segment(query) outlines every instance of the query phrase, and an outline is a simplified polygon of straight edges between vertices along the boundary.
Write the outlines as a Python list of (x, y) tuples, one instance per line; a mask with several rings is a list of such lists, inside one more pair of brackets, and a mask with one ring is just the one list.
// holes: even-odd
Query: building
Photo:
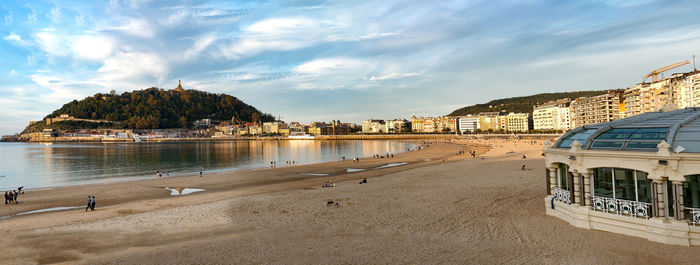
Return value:
[(374, 120), (367, 120), (363, 121), (362, 126), (362, 133), (383, 133), (387, 132), (387, 126), (385, 121), (373, 119)]
[(500, 121), (504, 121), (503, 124), (502, 130), (509, 132), (527, 132), (531, 129), (530, 114), (528, 113), (512, 113), (512, 112), (506, 115), (499, 116)]
[(573, 100), (570, 105), (570, 117), (572, 117), (572, 127), (578, 127), (586, 125), (611, 121), (622, 118), (621, 103), (623, 103), (622, 92), (612, 91), (601, 95), (589, 97), (583, 97)]
[(491, 132), (500, 130), (501, 128), (501, 124), (499, 121), (500, 112), (483, 112), (478, 114), (479, 120), (479, 128), (483, 131), (491, 131)]
[(457, 121), (455, 117), (445, 116), (443, 116), (436, 120), (437, 124), (437, 127), (436, 132), (444, 133), (447, 132), (453, 132), (453, 133), (457, 131)]
[(392, 120), (387, 120), (386, 123), (386, 132), (391, 133), (399, 133), (410, 132), (411, 130), (411, 124), (412, 123), (407, 120), (403, 119), (396, 119)]
[(649, 83), (640, 83), (632, 87), (626, 89), (623, 93), (623, 98), (622, 111), (623, 117), (629, 117), (637, 115), (643, 113), (643, 110), (641, 102), (642, 91), (646, 91)]
[(460, 116), (456, 118), (457, 122), (457, 129), (456, 131), (461, 134), (469, 133), (473, 133), (480, 129), (479, 124), (479, 117), (477, 116), (467, 115), (469, 116)]
[(274, 122), (264, 122), (263, 125), (263, 133), (268, 134), (280, 134), (280, 129), (287, 129), (288, 125), (287, 124), (283, 122), (276, 121)]
[(201, 119), (193, 122), (193, 125), (196, 127), (204, 127), (206, 128), (211, 127), (212, 121), (211, 119)]
[(548, 196), (543, 201), (548, 215), (560, 218), (576, 227), (600, 230), (645, 238), (655, 242), (680, 245), (700, 245), (700, 140), (700, 130), (700, 108), (687, 108), (668, 112), (648, 112), (620, 120), (583, 126), (572, 130), (561, 136), (553, 145), (544, 147), (547, 174), (546, 179)]
[(412, 132), (423, 132), (423, 125), (424, 119), (423, 117), (417, 118), (416, 116), (412, 116), (411, 123), (411, 128)]
[(431, 117), (423, 119), (422, 131), (419, 132), (428, 133), (432, 133), (437, 132), (437, 128), (438, 128), (437, 124), (437, 120), (434, 118), (429, 118)]
[(534, 106), (532, 117), (534, 130), (547, 131), (566, 131), (571, 129), (570, 104), (570, 99), (566, 98), (561, 100), (551, 101), (538, 106)]

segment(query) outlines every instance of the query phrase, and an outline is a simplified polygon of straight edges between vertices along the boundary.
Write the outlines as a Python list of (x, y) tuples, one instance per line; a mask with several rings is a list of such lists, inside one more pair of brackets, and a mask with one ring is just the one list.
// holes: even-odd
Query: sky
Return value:
[(0, 0), (0, 135), (20, 132), (31, 120), (38, 120), (69, 101), (114, 90), (118, 93), (154, 87), (173, 89), (181, 79), (184, 88), (233, 95), (263, 111), (285, 120), (302, 122), (338, 120), (357, 123), (367, 119), (387, 119), (445, 115), (458, 108), (500, 98), (554, 92), (624, 88), (641, 82), (644, 75), (657, 68), (684, 60), (691, 60), (691, 64), (671, 71), (692, 71), (692, 54), (700, 54), (700, 4), (694, 1), (612, 0), (582, 1), (538, 1), (534, 0), (484, 1), (289, 1), (158, 1), (136, 0), (82, 1), (36, 1)]

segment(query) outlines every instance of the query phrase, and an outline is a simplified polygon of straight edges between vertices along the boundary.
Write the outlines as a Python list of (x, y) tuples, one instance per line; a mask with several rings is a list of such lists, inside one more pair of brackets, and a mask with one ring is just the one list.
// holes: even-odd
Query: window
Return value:
[(596, 168), (594, 171), (593, 182), (594, 190), (593, 195), (595, 196), (643, 202), (649, 203), (651, 196), (650, 185), (651, 181), (647, 178), (648, 174), (645, 172), (628, 169), (616, 168)]
[(568, 182), (569, 178), (568, 179), (569, 166), (565, 164), (561, 163), (559, 165), (559, 188), (566, 190), (570, 189), (569, 188)]
[(649, 150), (655, 150), (658, 144), (667, 137), (668, 132), (668, 128), (613, 128), (601, 134), (594, 139), (590, 149), (626, 149)]
[(614, 198), (612, 179), (612, 168), (596, 168), (594, 171), (594, 196), (606, 197), (610, 198)]
[(574, 140), (578, 140), (578, 141), (583, 144), (588, 137), (594, 133), (597, 129), (589, 129), (587, 130), (569, 135), (568, 137), (562, 140), (558, 147), (559, 148), (570, 148), (571, 142), (572, 144)]
[(700, 208), (700, 175), (691, 175), (689, 176), (685, 176), (686, 180), (683, 184), (683, 199), (685, 207), (696, 208)]

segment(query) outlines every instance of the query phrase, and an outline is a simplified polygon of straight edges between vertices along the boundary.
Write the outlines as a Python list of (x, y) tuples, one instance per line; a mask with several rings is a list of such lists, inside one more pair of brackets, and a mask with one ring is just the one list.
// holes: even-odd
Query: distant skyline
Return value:
[[(642, 81), (642, 76), (657, 68), (700, 55), (700, 5), (693, 1), (546, 1), (524, 0), (498, 1), (284, 1), (158, 1), (136, 0), (86, 1), (6, 1), (0, 4), (0, 135), (20, 132), (30, 120), (38, 120), (69, 101), (112, 90), (122, 92), (155, 87), (173, 89), (181, 79), (184, 88), (233, 95), (263, 111), (285, 120), (302, 122), (339, 120), (358, 123), (365, 119), (387, 119), (445, 115), (458, 108), (500, 98), (555, 92), (625, 88)], [(693, 65), (689, 64), (666, 73), (692, 71)]]

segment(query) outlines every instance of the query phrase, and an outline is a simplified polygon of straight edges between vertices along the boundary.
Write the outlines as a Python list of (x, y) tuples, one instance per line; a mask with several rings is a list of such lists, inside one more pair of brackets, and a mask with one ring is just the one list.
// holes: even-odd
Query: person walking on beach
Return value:
[(85, 210), (87, 212), (91, 207), (92, 203), (92, 199), (88, 194), (88, 197), (87, 206)]
[(14, 191), (14, 202), (17, 203), (18, 203), (18, 197), (19, 193), (16, 191)]
[(6, 191), (4, 195), (5, 200), (5, 204), (8, 204), (9, 198), (8, 192)]
[(96, 203), (95, 201), (95, 197), (93, 194), (91, 204), (90, 206), (92, 212), (93, 210), (94, 212)]

